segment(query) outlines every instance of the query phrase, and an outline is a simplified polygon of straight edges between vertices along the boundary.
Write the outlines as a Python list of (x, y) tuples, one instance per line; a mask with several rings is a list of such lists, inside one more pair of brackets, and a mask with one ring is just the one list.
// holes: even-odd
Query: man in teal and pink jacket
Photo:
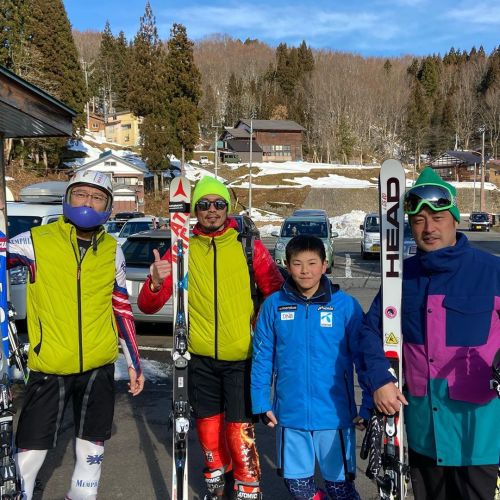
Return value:
[(428, 166), (405, 196), (404, 204), (418, 248), (417, 255), (404, 261), (402, 310), (403, 360), (405, 383), (404, 396), (393, 383), (385, 383), (389, 366), (384, 355), (381, 341), (374, 349), (373, 336), (381, 336), (381, 316), (380, 293), (375, 299), (367, 315), (361, 335), (362, 351), (367, 353), (365, 357), (368, 381), (374, 393), (374, 403), (381, 412), (391, 415), (405, 405), (405, 417), (413, 491), (416, 500), (477, 499), (492, 500), (495, 488), (500, 450), (500, 401), (489, 385), (493, 358), (500, 345), (500, 258), (471, 247), (465, 235), (456, 231), (460, 216), (456, 203), (456, 189), (444, 181)]

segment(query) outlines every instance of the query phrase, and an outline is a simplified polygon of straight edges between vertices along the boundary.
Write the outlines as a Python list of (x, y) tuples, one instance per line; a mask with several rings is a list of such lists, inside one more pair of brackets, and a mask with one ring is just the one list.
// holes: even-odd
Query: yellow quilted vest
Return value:
[(80, 255), (76, 237), (76, 228), (61, 217), (57, 222), (33, 228), (31, 232), (36, 262), (36, 274), (34, 282), (28, 284), (27, 301), (28, 332), (30, 345), (28, 364), (30, 369), (46, 373), (63, 375), (79, 373), (114, 362), (118, 355), (117, 330), (111, 301), (115, 278), (115, 257), (117, 241), (103, 231), (99, 233), (96, 252), (91, 246), (86, 252), (79, 265)]
[(189, 272), (189, 322), (190, 326), (189, 343), (189, 351), (194, 354), (212, 357), (216, 359), (230, 361), (244, 360), (251, 357), (251, 319), (253, 312), (248, 267), (241, 243), (237, 238), (238, 234), (233, 228), (214, 238), (198, 235), (190, 239)]

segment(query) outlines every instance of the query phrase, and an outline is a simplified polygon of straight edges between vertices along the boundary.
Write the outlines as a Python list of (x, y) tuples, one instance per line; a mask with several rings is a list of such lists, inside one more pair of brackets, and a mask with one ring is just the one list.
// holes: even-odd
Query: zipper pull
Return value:
[(80, 281), (81, 272), (81, 268), (79, 265), (77, 268), (77, 281)]

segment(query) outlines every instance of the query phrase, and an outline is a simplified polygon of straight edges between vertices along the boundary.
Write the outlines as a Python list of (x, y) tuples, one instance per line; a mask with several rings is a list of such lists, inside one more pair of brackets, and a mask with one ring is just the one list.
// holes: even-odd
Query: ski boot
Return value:
[(221, 500), (225, 498), (224, 493), (225, 488), (226, 484), (224, 470), (223, 468), (211, 470), (209, 469), (204, 469), (204, 475), (207, 488), (208, 492), (205, 496), (203, 500)]
[(257, 486), (251, 485), (247, 485), (237, 482), (236, 483), (233, 492), (232, 500), (262, 500), (262, 494), (258, 485)]

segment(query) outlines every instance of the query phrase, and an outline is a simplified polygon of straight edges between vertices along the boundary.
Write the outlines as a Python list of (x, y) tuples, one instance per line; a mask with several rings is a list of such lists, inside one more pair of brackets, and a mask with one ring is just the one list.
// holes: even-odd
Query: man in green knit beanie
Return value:
[[(404, 387), (399, 388), (392, 382), (386, 383), (388, 364), (382, 345), (380, 292), (372, 303), (359, 337), (360, 351), (366, 353), (364, 361), (369, 384), (373, 389), (373, 403), (379, 411), (389, 416), (404, 409), (404, 416), (410, 473), (415, 500), (432, 500), (467, 499), (488, 500), (494, 498), (500, 449), (500, 434), (498, 430), (498, 416), (500, 412), (500, 400), (490, 387), (491, 367), (500, 342), (500, 258), (471, 246), (466, 235), (456, 230), (460, 217), (456, 201), (456, 189), (439, 177), (431, 167), (425, 167), (414, 185), (404, 196), (404, 205), (418, 249), (417, 254), (405, 260), (403, 267), (401, 317)], [(367, 346), (373, 345), (373, 335), (380, 339), (379, 348), (369, 351)]]

